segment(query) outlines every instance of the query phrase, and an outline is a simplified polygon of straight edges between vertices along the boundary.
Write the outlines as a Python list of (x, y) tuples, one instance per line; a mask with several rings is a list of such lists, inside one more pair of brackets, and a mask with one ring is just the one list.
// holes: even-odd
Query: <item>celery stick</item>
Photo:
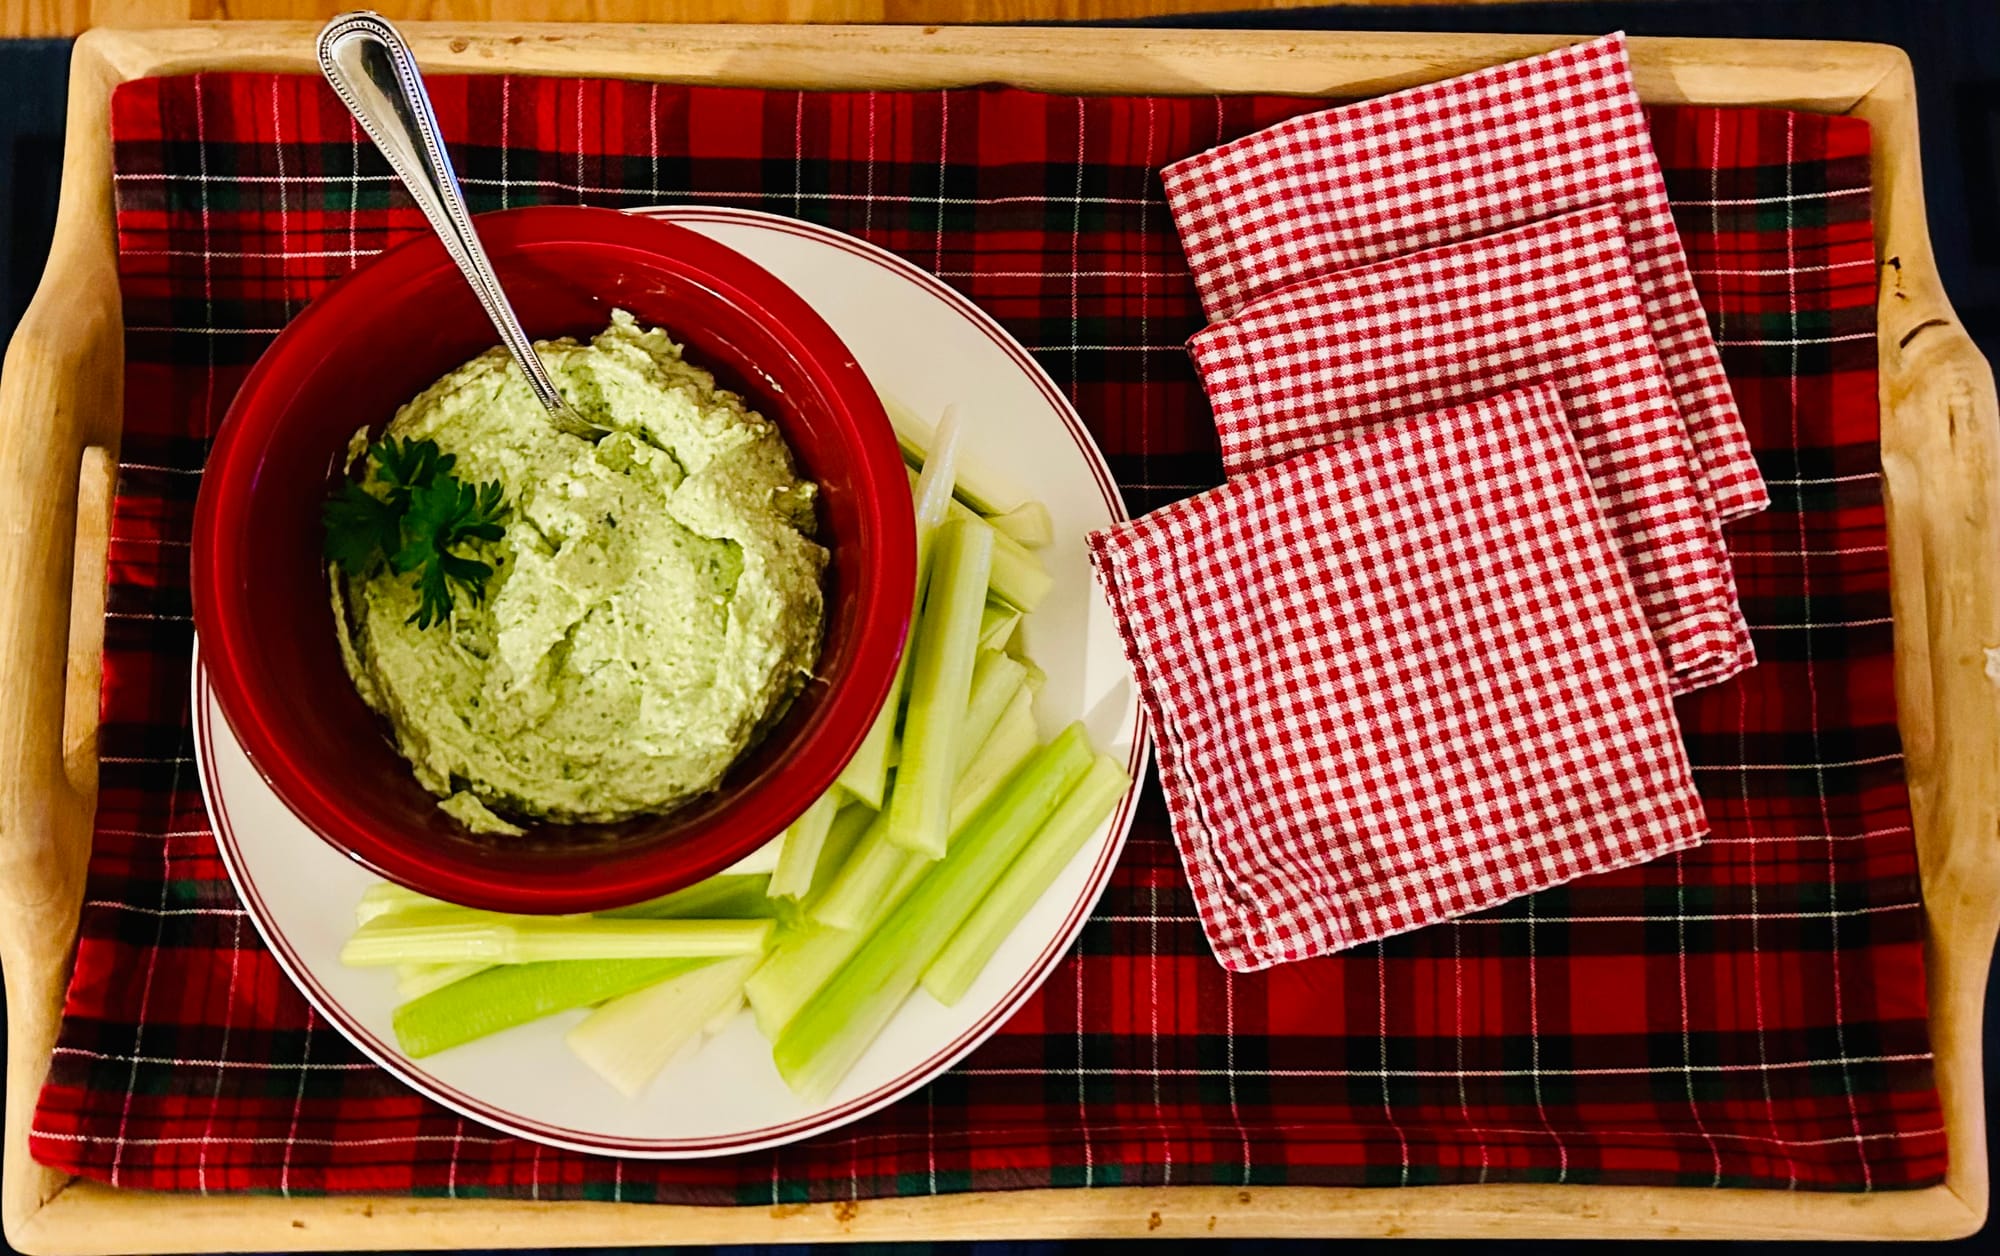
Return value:
[(955, 520), (942, 527), (937, 538), (933, 572), (920, 623), (903, 732), (903, 758), (888, 808), (890, 841), (904, 848), (936, 859), (944, 854), (953, 781), (958, 757), (958, 729), (966, 713), (993, 549), (993, 530), (984, 524)]
[(827, 890), (856, 848), (862, 836), (877, 814), (859, 802), (853, 802), (842, 808), (831, 825), (814, 871), (810, 888), (797, 902), (801, 916), (808, 914)]
[(613, 961), (568, 961), (494, 967), (398, 1006), (391, 1020), (402, 1051), (415, 1059), (561, 1011), (606, 1001), (715, 961), (708, 959), (644, 959)]
[(954, 780), (965, 771), (969, 758), (992, 732), (1016, 694), (1025, 683), (1026, 669), (1021, 663), (996, 650), (980, 650), (975, 658), (970, 688), (956, 743)]
[(991, 576), (993, 592), (1009, 604), (1026, 612), (1032, 612), (1041, 604), (1053, 587), (1053, 578), (1037, 555), (1010, 537), (996, 533)]
[(881, 890), (869, 904), (866, 915), (855, 928), (841, 928), (810, 920), (797, 930), (780, 938), (747, 984), (744, 991), (762, 1034), (774, 1041), (793, 1016), (843, 967), (934, 865), (929, 860), (887, 847), (898, 858)]
[(980, 645), (982, 649), (1003, 650), (1020, 622), (1023, 613), (1005, 603), (989, 600), (982, 614), (980, 633)]
[(884, 703), (859, 748), (839, 775), (838, 784), (875, 809), (882, 808), (889, 762), (886, 751), (900, 719), (916, 646), (920, 615), (930, 578), (930, 553), (935, 532), (945, 519), (952, 501), (951, 489), (961, 433), (955, 407), (948, 408), (938, 433), (938, 453), (912, 481), (915, 504), (917, 575), (912, 613), (898, 667)]
[(601, 919), (760, 919), (773, 917), (776, 909), (767, 896), (769, 876), (724, 872), (667, 895), (624, 907), (596, 913)]
[[(745, 989), (762, 1033), (773, 1040), (802, 1005), (845, 964), (929, 868), (930, 862), (897, 850), (878, 835), (875, 848), (888, 857), (879, 882), (859, 903), (859, 914), (850, 928), (827, 925), (810, 912), (806, 923), (780, 939)], [(953, 841), (957, 840), (965, 825), (1037, 748), (1037, 733), (1026, 692), (1021, 691), (991, 735), (982, 743), (971, 767), (962, 773), (953, 802)], [(859, 806), (849, 809), (867, 814)]]
[(952, 841), (992, 796), (1039, 747), (1040, 737), (1032, 712), (1032, 694), (1024, 687), (1018, 690), (992, 731), (965, 765), (954, 792), (950, 822)]
[(809, 889), (824, 841), (846, 793), (836, 784), (814, 801), (800, 817), (787, 827), (782, 838), (782, 850), (776, 870), (771, 875), (768, 892), (771, 897), (799, 898)]
[[(956, 494), (981, 513), (1002, 515), (1031, 500), (1026, 490), (989, 465), (980, 463), (960, 452)], [(895, 398), (881, 394), (906, 459), (920, 466), (925, 464), (937, 437), (923, 419)]]
[(1016, 659), (1023, 663), (1026, 671), (1025, 683), (1033, 693), (1039, 694), (1045, 685), (1048, 679), (1045, 671), (1028, 658)]
[(704, 1034), (710, 1036), (721, 1032), (746, 1005), (740, 982), (733, 996), (718, 1006), (703, 1027)]
[(924, 973), (921, 984), (939, 1002), (949, 1007), (959, 1000), (996, 951), (1132, 785), (1121, 763), (1100, 753), (1082, 780), (1065, 796), (1053, 814)]
[(915, 988), (925, 968), (1073, 786), (1089, 770), (1091, 755), (1081, 724), (1073, 724), (1032, 759), (970, 825), (942, 862), (933, 866), (844, 968), (797, 1013), (774, 1044), (774, 1061), (793, 1091), (812, 1102), (824, 1099), (843, 1078)]
[(715, 875), (722, 876), (742, 876), (769, 875), (775, 871), (781, 852), (782, 834), (745, 856)]
[(838, 928), (855, 928), (864, 920), (908, 857), (908, 853), (888, 841), (889, 814), (885, 811), (872, 816), (852, 851), (810, 913), (812, 920)]
[(485, 962), (474, 962), (409, 965), (399, 965), (396, 992), (402, 999), (413, 999), (493, 967)]
[(1040, 548), (1053, 543), (1054, 533), (1052, 517), (1045, 504), (1039, 501), (1029, 501), (1006, 512), (987, 516), (988, 521), (1003, 534), (1029, 548)]
[(556, 917), (512, 917), (461, 911), (456, 919), (437, 911), (410, 911), (385, 915), (356, 931), (342, 949), (341, 961), (351, 966), (383, 966), (412, 961), (517, 964), (559, 960), (594, 960), (705, 957), (746, 954), (762, 950), (773, 926), (770, 920), (631, 919)]
[(710, 963), (660, 983), (608, 1000), (571, 1029), (564, 1038), (568, 1046), (584, 1063), (626, 1097), (635, 1097), (678, 1054), (705, 1034), (708, 1024), (722, 1013), (740, 1008), (742, 984), (762, 956), (750, 955)]
[(369, 885), (356, 905), (356, 925), (362, 925), (375, 918), (392, 912), (424, 907), (446, 907), (452, 905), (393, 883), (382, 882)]

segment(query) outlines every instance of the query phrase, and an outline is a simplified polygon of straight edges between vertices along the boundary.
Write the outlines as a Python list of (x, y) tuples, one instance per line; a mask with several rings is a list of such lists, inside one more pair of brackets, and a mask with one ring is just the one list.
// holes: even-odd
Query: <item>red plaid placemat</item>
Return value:
[(1155, 725), (1161, 774), (1178, 843), (1210, 943), (1225, 966), (1241, 972), (1306, 959), (1468, 914), (1583, 876), (1660, 857), (1693, 845), (1708, 831), (1675, 723), (1667, 672), (1553, 386), (1539, 384), (1434, 414), (1406, 418), (1233, 479), (1221, 487), (1090, 537), (1091, 554)]
[[(1232, 976), (1202, 939), (1157, 787), (1148, 785), (1127, 854), (1075, 951), (997, 1037), (918, 1095), (807, 1145), (701, 1163), (649, 1163), (578, 1156), (498, 1135), (416, 1097), (315, 1019), (258, 942), (219, 864), (197, 791), (187, 721), (189, 515), (209, 433), (273, 332), (337, 276), (425, 226), (327, 90), (306, 77), (247, 75), (142, 80), (119, 88), (112, 117), (128, 375), (120, 485), (111, 538), (100, 805), (72, 990), (31, 1142), (41, 1161), (131, 1188), (659, 1200), (749, 1204), (1050, 1185), (1560, 1181), (1858, 1189), (1928, 1185), (1942, 1176), (1945, 1144), (1930, 1075), (1916, 866), (1896, 733), (1878, 456), (1867, 130), (1860, 122), (1772, 112), (1673, 110), (1652, 115), (1696, 271), (1778, 502), (1729, 536), (1761, 666), (1678, 705), (1713, 836), (1699, 848), (1337, 956)], [(441, 118), (476, 209), (538, 202), (735, 204), (811, 218), (883, 243), (965, 291), (1035, 352), (1090, 423), (1137, 513), (1220, 482), (1212, 422), (1182, 344), (1204, 321), (1161, 194), (1160, 166), (1318, 105), (1292, 98), (1079, 98), (994, 90), (815, 94), (486, 76), (435, 82)]]
[(1299, 279), (1506, 228), (1547, 215), (1608, 202), (1622, 211), (1655, 336), (1700, 454), (1704, 482), (1718, 516), (1728, 521), (1766, 508), (1768, 497), (1691, 277), (1631, 73), (1624, 36), (1616, 34), (1529, 59), (1302, 117), (1181, 161), (1165, 171), (1167, 194), (1204, 305), (1213, 320), (1227, 317), (1256, 296)]
[(1215, 414), (1225, 468), (1232, 475), (1284, 459), (1367, 424), (1406, 417), (1543, 379), (1557, 387), (1654, 633), (1681, 692), (1724, 680), (1755, 661), (1720, 529), (1695, 478), (1692, 446), (1647, 326), (1616, 209), (1599, 207), (1385, 262), (1308, 280), (1258, 299), (1231, 318), (1195, 334), (1189, 346)]

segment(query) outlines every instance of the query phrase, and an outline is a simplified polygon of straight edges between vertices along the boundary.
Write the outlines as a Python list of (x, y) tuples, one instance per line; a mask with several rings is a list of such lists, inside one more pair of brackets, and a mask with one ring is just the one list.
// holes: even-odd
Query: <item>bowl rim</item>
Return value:
[[(830, 787), (865, 737), (893, 682), (907, 642), (916, 586), (916, 526), (900, 449), (880, 398), (846, 346), (820, 315), (786, 284), (739, 252), (684, 227), (608, 208), (536, 205), (475, 215), (481, 239), (497, 255), (519, 247), (608, 244), (670, 258), (676, 270), (751, 312), (851, 420), (859, 439), (842, 453), (861, 470), (860, 510), (878, 541), (861, 566), (854, 631), (861, 644), (779, 774), (699, 821), (699, 841), (645, 845), (620, 854), (595, 853), (534, 876), (440, 853), (358, 813), (310, 767), (315, 755), (286, 733), (280, 702), (258, 692), (238, 651), (255, 628), (233, 603), (245, 596), (226, 587), (246, 524), (243, 493), (263, 441), (276, 420), (245, 428), (272, 388), (313, 365), (317, 333), (359, 302), (396, 299), (409, 280), (452, 264), (441, 240), (428, 232), (385, 251), (332, 284), (287, 324), (253, 364), (218, 427), (197, 493), (190, 574), (195, 627), (219, 706), (256, 769), (288, 809), (322, 839), (384, 878), (451, 902), (491, 910), (543, 914), (606, 910), (670, 892), (727, 868), (774, 838)], [(664, 829), (673, 827), (672, 812), (658, 818)]]

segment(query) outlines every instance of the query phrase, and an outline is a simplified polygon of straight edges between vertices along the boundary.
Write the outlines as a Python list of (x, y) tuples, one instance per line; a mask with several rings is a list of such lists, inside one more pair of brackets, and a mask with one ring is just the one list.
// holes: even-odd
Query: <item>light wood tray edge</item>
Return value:
[[(1877, 237), (1884, 268), (1881, 327), (1884, 448), (1898, 632), (1897, 677), (1929, 916), (1932, 1029), (1953, 1157), (1948, 1183), (1930, 1190), (1863, 1196), (1685, 1189), (1516, 1185), (1367, 1189), (1182, 1187), (1036, 1191), (758, 1208), (347, 1198), (204, 1197), (120, 1191), (34, 1166), (26, 1155), (27, 1126), (52, 1047), (79, 909), (95, 791), (95, 713), (106, 530), (121, 406), (122, 337), (110, 213), (108, 93), (126, 79), (212, 68), (309, 71), (310, 24), (223, 23), (86, 34), (75, 49), (61, 215), (49, 266), (0, 378), (0, 691), (0, 959), (8, 971), (10, 1034), (5, 1174), (0, 1201), (8, 1237), (24, 1252), (461, 1247), (1105, 1235), (1341, 1235), (1615, 1237), (1952, 1237), (1977, 1230), (1988, 1206), (1978, 1037), (1985, 976), (2000, 912), (2000, 699), (1985, 672), (1987, 647), (2000, 645), (2000, 549), (1995, 543), (2000, 428), (1991, 373), (1951, 313), (1929, 251), (1918, 172), (1913, 82), (1903, 53), (1876, 45), (1762, 41), (1634, 40), (1641, 92), (1652, 102), (1785, 105), (1866, 116), (1876, 128)], [(1535, 52), (1564, 41), (1549, 37), (963, 28), (417, 26), (411, 28), (420, 57), (433, 69), (603, 75), (808, 86), (923, 87), (999, 80), (1054, 91), (1376, 93)]]

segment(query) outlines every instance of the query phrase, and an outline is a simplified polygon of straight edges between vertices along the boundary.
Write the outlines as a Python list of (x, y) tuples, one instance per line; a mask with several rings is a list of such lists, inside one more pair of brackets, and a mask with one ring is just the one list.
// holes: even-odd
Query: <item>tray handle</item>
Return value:
[[(59, 1021), (63, 982), (75, 937), (89, 851), (96, 790), (97, 665), (101, 647), (104, 544), (123, 397), (122, 320), (113, 239), (109, 145), (104, 139), (113, 69), (88, 38), (73, 53), (61, 205), (47, 270), (0, 366), (0, 959), (7, 971), (9, 1034), (7, 1147), (21, 1147)], [(7, 1157), (0, 1203), (10, 1234), (64, 1184), (64, 1177), (18, 1156)], [(85, 577), (80, 598), (71, 596), (76, 576)]]

